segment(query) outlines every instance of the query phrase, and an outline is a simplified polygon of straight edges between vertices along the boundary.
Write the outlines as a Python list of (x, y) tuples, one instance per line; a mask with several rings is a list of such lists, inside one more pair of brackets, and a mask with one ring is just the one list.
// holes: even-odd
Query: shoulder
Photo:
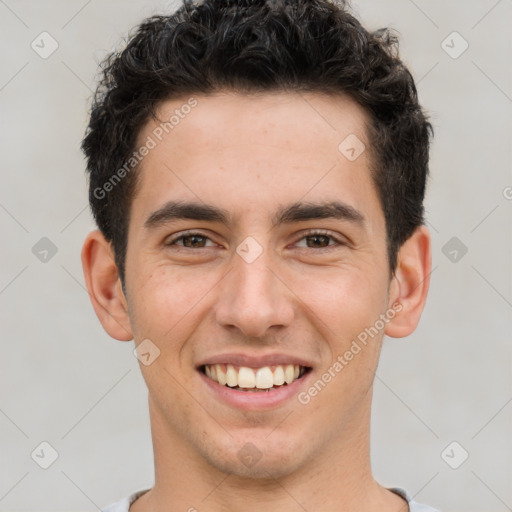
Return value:
[(144, 490), (138, 491), (123, 499), (112, 504), (106, 508), (105, 508), (100, 512), (129, 512), (130, 505), (137, 499), (144, 494), (150, 490), (148, 489)]
[(423, 504), (419, 503), (412, 499), (412, 498), (404, 489), (395, 487), (396, 488), (390, 488), (388, 489), (406, 499), (409, 505), (409, 512), (439, 512), (438, 510), (428, 505)]

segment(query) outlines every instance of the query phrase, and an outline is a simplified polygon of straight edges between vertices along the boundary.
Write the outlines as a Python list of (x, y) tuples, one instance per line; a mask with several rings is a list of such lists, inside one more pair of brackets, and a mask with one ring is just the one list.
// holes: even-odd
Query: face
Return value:
[[(211, 96), (195, 96), (196, 106), (183, 110), (188, 98), (162, 103), (158, 118), (169, 119), (176, 109), (187, 112), (159, 142), (159, 121), (150, 121), (140, 133), (141, 145), (150, 136), (158, 142), (142, 160), (138, 187), (131, 207), (126, 264), (126, 294), (131, 332), (137, 344), (148, 339), (161, 353), (150, 365), (140, 364), (149, 392), (150, 410), (156, 443), (170, 443), (198, 463), (237, 475), (284, 476), (325, 458), (355, 436), (369, 417), (373, 376), (377, 366), (383, 332), (383, 321), (392, 305), (383, 212), (369, 170), (370, 163), (364, 111), (348, 97), (277, 93), (251, 96), (224, 93)], [(354, 159), (363, 143), (367, 149)]]

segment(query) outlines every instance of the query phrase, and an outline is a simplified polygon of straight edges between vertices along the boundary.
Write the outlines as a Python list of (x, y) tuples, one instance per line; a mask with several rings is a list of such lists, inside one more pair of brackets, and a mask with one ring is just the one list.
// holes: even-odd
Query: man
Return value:
[(372, 387), (384, 335), (404, 338), (416, 329), (427, 297), (431, 264), (429, 233), (423, 223), (423, 205), (431, 128), (418, 103), (413, 79), (394, 51), (397, 42), (385, 31), (369, 34), (342, 4), (323, 0), (205, 0), (199, 3), (186, 3), (173, 15), (146, 19), (122, 52), (107, 59), (83, 144), (89, 172), (91, 206), (99, 228), (87, 237), (81, 255), (91, 301), (105, 330), (117, 340), (134, 340), (148, 392), (155, 465), (155, 485), (109, 507), (106, 511), (299, 511), (417, 512), (434, 510), (413, 500), (403, 488), (384, 489), (372, 476), (369, 448)]

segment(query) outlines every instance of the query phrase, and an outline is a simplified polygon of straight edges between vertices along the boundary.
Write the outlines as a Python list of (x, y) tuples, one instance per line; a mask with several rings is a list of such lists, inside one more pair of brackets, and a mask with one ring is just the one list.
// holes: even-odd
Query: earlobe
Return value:
[(394, 304), (399, 303), (401, 308), (386, 327), (385, 334), (396, 338), (408, 336), (416, 329), (426, 302), (430, 282), (431, 266), (431, 243), (429, 231), (425, 226), (419, 226), (408, 240), (401, 247), (398, 254), (398, 261), (395, 274), (390, 285), (389, 302), (390, 309)]
[(87, 237), (82, 248), (82, 263), (86, 284), (93, 307), (105, 331), (112, 337), (121, 341), (130, 341), (133, 337), (128, 312), (127, 302), (123, 292), (111, 244), (106, 240), (99, 230), (91, 232)]

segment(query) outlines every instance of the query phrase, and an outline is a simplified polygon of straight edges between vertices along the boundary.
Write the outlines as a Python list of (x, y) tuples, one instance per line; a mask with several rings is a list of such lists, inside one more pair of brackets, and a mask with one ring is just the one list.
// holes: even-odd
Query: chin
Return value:
[(205, 447), (206, 451), (200, 454), (212, 466), (224, 473), (243, 478), (249, 478), (263, 480), (272, 480), (285, 477), (297, 471), (301, 466), (301, 460), (307, 456), (301, 453), (299, 447), (305, 445), (301, 443), (291, 443), (289, 438), (281, 439), (277, 435), (273, 444), (264, 435), (253, 436), (251, 442), (251, 437), (245, 436), (243, 438), (229, 437), (215, 446), (211, 444)]

